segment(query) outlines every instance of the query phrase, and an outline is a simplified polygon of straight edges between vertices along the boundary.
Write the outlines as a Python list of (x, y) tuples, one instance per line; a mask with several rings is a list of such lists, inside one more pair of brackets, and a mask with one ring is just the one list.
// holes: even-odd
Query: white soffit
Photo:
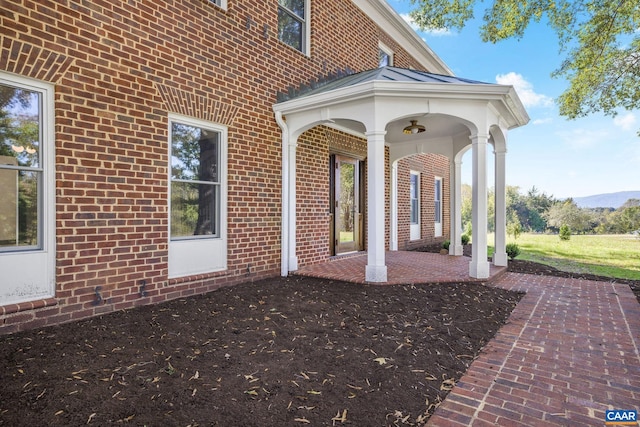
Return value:
[(446, 65), (414, 30), (388, 4), (385, 0), (351, 0), (357, 6), (375, 22), (390, 36), (399, 44), (429, 72), (449, 75), (454, 75), (453, 71)]

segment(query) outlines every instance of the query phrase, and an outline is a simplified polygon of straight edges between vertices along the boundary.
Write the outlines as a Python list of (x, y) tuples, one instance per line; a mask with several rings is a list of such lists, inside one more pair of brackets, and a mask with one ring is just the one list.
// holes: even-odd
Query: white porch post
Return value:
[(390, 245), (390, 250), (394, 251), (398, 251), (398, 175), (398, 162), (396, 161), (391, 164), (391, 186), (390, 190), (391, 216), (390, 224), (391, 228)]
[(482, 279), (489, 277), (490, 269), (490, 265), (487, 259), (487, 165), (486, 156), (487, 152), (488, 136), (479, 134), (471, 137), (472, 141), (472, 178), (473, 182), (472, 195), (472, 203), (473, 207), (472, 216), (472, 259), (470, 263), (470, 269), (469, 273), (471, 277)]
[(297, 181), (296, 174), (296, 161), (297, 143), (298, 135), (291, 137), (288, 148), (289, 152), (288, 156), (289, 166), (288, 213), (288, 268), (289, 272), (296, 271), (298, 268), (298, 262), (296, 242), (296, 225), (297, 217), (296, 194), (296, 185)]
[(495, 249), (493, 257), (493, 264), (499, 266), (507, 266), (506, 241), (506, 191), (505, 164), (506, 150), (496, 150), (495, 153)]
[(461, 241), (462, 228), (461, 209), (462, 205), (461, 184), (461, 160), (455, 159), (450, 162), (451, 166), (450, 177), (451, 177), (450, 194), (451, 203), (450, 204), (450, 241), (449, 254), (452, 255), (459, 256), (463, 255), (463, 247)]
[(368, 262), (365, 272), (365, 280), (369, 282), (387, 282), (387, 267), (385, 263), (385, 169), (385, 137), (386, 131), (377, 131), (366, 132), (367, 139), (368, 167), (367, 175), (368, 181), (367, 191), (368, 197)]

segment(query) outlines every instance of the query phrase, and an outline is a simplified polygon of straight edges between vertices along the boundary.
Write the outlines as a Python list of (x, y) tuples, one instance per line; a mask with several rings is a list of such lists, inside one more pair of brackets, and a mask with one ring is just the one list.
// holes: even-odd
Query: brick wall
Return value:
[[(398, 250), (410, 249), (434, 243), (439, 243), (449, 238), (450, 230), (450, 171), (448, 158), (435, 154), (418, 154), (398, 161)], [(410, 240), (410, 171), (420, 172), (420, 201), (421, 223), (421, 238), (417, 240)], [(436, 176), (443, 178), (442, 199), (443, 209), (442, 237), (435, 237), (434, 182)]]
[[(56, 298), (0, 307), (0, 334), (74, 320), (111, 311), (206, 292), (219, 287), (279, 274), (280, 256), (281, 176), (281, 134), (271, 111), (277, 92), (337, 69), (365, 70), (377, 66), (379, 40), (394, 50), (396, 66), (420, 68), (410, 56), (348, 0), (312, 0), (311, 56), (306, 56), (277, 40), (277, 1), (230, 0), (226, 11), (204, 0), (143, 1), (71, 0), (65, 2), (16, 0), (3, 2), (0, 14), (0, 70), (55, 83), (56, 215)], [(167, 274), (168, 253), (168, 113), (178, 113), (228, 126), (228, 271), (169, 280)], [(305, 262), (316, 262), (328, 256), (326, 219), (329, 140), (324, 130), (312, 130), (301, 141), (301, 172), (317, 182), (318, 187), (300, 189), (300, 258)], [(102, 300), (96, 305), (97, 286)]]

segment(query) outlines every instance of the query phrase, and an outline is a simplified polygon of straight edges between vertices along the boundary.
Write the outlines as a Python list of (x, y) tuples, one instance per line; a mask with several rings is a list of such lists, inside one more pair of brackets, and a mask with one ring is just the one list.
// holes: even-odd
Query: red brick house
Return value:
[(529, 120), (513, 88), (457, 78), (384, 0), (182, 0), (148, 1), (71, 0), (37, 2), (14, 0), (1, 3), (0, 18), (0, 333), (69, 321), (121, 309), (211, 291), (218, 287), (293, 272), (300, 266), (327, 261), (332, 256), (355, 251), (368, 251), (367, 281), (386, 282), (385, 252), (451, 239), (450, 254), (460, 255), (460, 165), (463, 152), (474, 149), (474, 252), (470, 267), (472, 277), (487, 277), (486, 232), (476, 225), (486, 223), (486, 149), (491, 144), (496, 152), (496, 263), (504, 266), (504, 159), (507, 130), (525, 124)]

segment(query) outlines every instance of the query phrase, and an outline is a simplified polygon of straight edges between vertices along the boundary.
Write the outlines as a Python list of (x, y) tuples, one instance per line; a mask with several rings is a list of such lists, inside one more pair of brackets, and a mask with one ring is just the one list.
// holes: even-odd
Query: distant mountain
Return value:
[(621, 192), (603, 194), (581, 197), (574, 197), (573, 199), (579, 208), (612, 208), (616, 209), (623, 205), (628, 200), (633, 198), (636, 199), (640, 199), (640, 191), (625, 191)]

